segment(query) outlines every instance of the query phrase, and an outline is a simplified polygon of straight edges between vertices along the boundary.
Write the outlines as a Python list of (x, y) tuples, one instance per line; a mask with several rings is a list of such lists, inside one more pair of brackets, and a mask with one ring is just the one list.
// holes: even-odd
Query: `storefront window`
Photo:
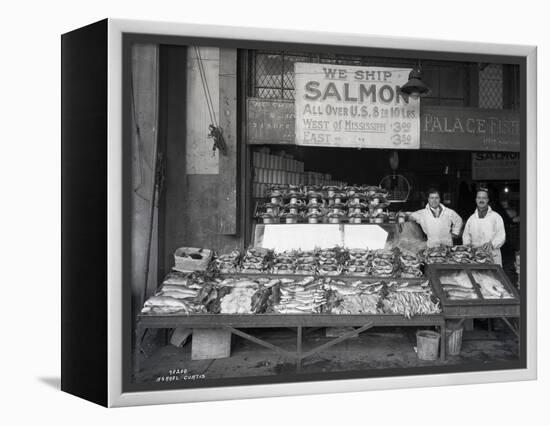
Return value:
[[(381, 66), (411, 68), (417, 66), (417, 61), (413, 59), (374, 57), (363, 57), (344, 55), (303, 53), (291, 52), (272, 52), (256, 51), (251, 54), (253, 78), (254, 84), (251, 91), (252, 96), (264, 99), (277, 99), (294, 100), (294, 62), (308, 62), (360, 66)], [(431, 94), (423, 99), (424, 104), (448, 106), (469, 106), (473, 100), (470, 95), (471, 86), (470, 65), (466, 63), (444, 62), (429, 61), (421, 65), (425, 81), (431, 89)]]

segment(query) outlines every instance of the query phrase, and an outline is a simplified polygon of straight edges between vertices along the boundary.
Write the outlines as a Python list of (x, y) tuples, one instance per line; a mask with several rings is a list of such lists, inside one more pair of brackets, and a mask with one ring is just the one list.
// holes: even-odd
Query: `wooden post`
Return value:
[(227, 149), (226, 155), (219, 155), (219, 167), (220, 181), (218, 187), (219, 206), (218, 211), (219, 233), (226, 235), (236, 234), (238, 225), (237, 202), (237, 170), (238, 148), (236, 135), (237, 131), (237, 50), (221, 48), (219, 52), (219, 124), (222, 129)]
[(297, 371), (301, 371), (302, 353), (302, 327), (298, 325), (297, 330), (297, 338), (296, 359), (296, 367)]
[(131, 102), (129, 106), (132, 110), (131, 116), (132, 124), (132, 177), (131, 188), (133, 211), (131, 216), (132, 268), (131, 274), (132, 290), (134, 297), (134, 309), (140, 309), (146, 297), (157, 288), (157, 209), (153, 202), (154, 184), (154, 168), (156, 160), (157, 144), (159, 79), (158, 74), (159, 48), (154, 44), (137, 44), (132, 47), (131, 58), (132, 62), (131, 75)]

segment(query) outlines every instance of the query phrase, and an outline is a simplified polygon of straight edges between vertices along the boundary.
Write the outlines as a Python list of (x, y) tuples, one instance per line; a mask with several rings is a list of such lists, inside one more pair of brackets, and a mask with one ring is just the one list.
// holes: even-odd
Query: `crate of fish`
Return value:
[(447, 317), (510, 317), (519, 316), (519, 294), (499, 265), (491, 264), (432, 264), (427, 266), (429, 278), (435, 291), (441, 302)]

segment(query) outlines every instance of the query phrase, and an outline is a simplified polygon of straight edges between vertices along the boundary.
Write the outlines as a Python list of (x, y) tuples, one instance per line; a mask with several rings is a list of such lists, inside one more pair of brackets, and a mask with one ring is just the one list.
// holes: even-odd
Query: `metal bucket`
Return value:
[(417, 342), (417, 355), (420, 360), (424, 360), (433, 361), (437, 359), (440, 338), (440, 334), (436, 332), (428, 330), (420, 330), (416, 332)]

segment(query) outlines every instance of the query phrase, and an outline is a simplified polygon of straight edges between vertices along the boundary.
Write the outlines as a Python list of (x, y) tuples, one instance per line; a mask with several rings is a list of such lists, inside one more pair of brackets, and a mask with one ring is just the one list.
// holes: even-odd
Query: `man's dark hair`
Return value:
[(428, 189), (428, 196), (432, 194), (437, 193), (441, 198), (441, 194), (439, 190), (440, 189), (434, 188), (436, 187), (432, 187)]
[(490, 198), (489, 189), (487, 187), (483, 186), (479, 186), (476, 190), (476, 197), (479, 192), (484, 192), (486, 193), (488, 198)]

